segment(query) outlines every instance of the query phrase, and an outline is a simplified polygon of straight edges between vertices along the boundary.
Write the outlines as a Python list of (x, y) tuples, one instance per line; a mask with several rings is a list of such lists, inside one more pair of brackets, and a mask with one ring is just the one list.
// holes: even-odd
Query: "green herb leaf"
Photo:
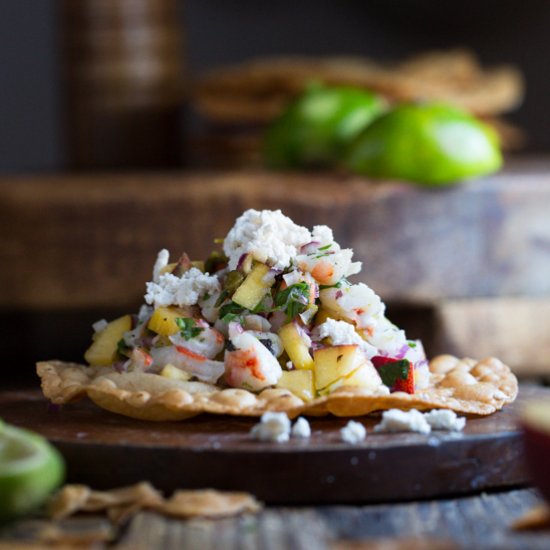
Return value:
[(318, 248), (318, 251), (323, 251), (327, 250), (332, 247), (332, 243), (327, 245), (326, 245), (322, 247)]
[(267, 292), (260, 302), (256, 305), (252, 311), (254, 313), (270, 313), (275, 310), (273, 308), (270, 304), (271, 300), (266, 300), (266, 298), (271, 297), (271, 296), (270, 292)]
[(384, 384), (392, 389), (396, 384), (397, 380), (407, 380), (411, 366), (410, 360), (405, 359), (404, 359), (381, 365), (377, 369), (380, 376)]
[(275, 297), (275, 305), (278, 310), (285, 311), (289, 320), (292, 319), (307, 309), (309, 301), (310, 285), (304, 282), (300, 282), (290, 286), (283, 290), (278, 292)]
[(198, 336), (204, 329), (204, 328), (197, 325), (195, 319), (179, 317), (175, 320), (181, 335), (185, 340), (189, 340)]
[(341, 279), (334, 284), (332, 285), (319, 285), (319, 290), (321, 290), (329, 288), (341, 288), (341, 287), (345, 281), (346, 282), (348, 281), (345, 279)]
[(236, 303), (231, 301), (221, 307), (219, 313), (219, 318), (224, 322), (228, 323), (235, 320), (239, 320), (246, 311), (246, 309)]

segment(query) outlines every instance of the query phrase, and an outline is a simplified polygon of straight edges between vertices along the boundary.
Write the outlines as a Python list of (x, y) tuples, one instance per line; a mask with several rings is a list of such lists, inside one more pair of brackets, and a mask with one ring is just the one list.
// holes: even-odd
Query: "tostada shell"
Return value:
[(37, 364), (37, 372), (41, 379), (43, 394), (55, 404), (63, 404), (87, 396), (103, 409), (130, 417), (153, 421), (182, 420), (203, 413), (258, 416), (267, 411), (285, 411), (292, 419), (298, 415), (319, 416), (331, 414), (342, 417), (362, 416), (377, 411), (394, 408), (426, 410), (436, 408), (450, 409), (461, 414), (487, 415), (495, 412), (516, 399), (518, 388), (517, 380), (510, 368), (495, 358), (487, 358), (479, 361), (467, 358), (459, 359), (450, 355), (442, 355), (432, 359), (429, 365), (431, 374), (429, 386), (412, 394), (397, 392), (383, 395), (357, 387), (341, 387), (326, 397), (320, 397), (306, 403), (286, 389), (274, 388), (264, 390), (258, 394), (242, 389), (229, 388), (198, 382), (186, 382), (168, 379), (156, 374), (139, 372), (119, 373), (108, 367), (92, 367), (58, 361), (41, 362)]

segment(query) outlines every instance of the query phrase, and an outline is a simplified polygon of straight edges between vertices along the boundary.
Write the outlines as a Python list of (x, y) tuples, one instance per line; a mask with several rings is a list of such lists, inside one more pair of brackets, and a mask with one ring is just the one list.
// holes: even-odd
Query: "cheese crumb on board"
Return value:
[(263, 414), (259, 423), (257, 424), (251, 429), (250, 436), (254, 439), (261, 441), (269, 441), (279, 443), (289, 441), (291, 427), (289, 417), (283, 412), (272, 412), (268, 411)]
[(424, 417), (433, 430), (463, 431), (466, 423), (466, 418), (462, 417), (458, 417), (454, 411), (445, 409), (436, 409), (424, 414)]
[(299, 417), (296, 421), (292, 427), (291, 434), (292, 432), (292, 437), (299, 438), (306, 438), (304, 439), (310, 438), (311, 434), (311, 428), (309, 423), (304, 417)]
[(417, 432), (423, 434), (428, 434), (432, 431), (430, 425), (422, 413), (415, 409), (407, 411), (396, 409), (390, 409), (382, 413), (382, 421), (374, 428), (375, 432)]
[(342, 441), (351, 444), (356, 444), (364, 440), (367, 434), (365, 427), (361, 423), (354, 421), (349, 421), (344, 428), (340, 429), (340, 434)]

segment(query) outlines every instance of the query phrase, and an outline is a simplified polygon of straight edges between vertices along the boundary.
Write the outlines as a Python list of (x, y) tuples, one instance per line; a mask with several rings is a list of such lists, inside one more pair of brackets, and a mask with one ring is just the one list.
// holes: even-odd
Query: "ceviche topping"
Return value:
[(241, 214), (223, 241), (223, 250), (214, 251), (205, 261), (192, 261), (185, 253), (172, 261), (168, 250), (161, 250), (153, 267), (152, 280), (146, 283), (145, 303), (136, 315), (127, 315), (109, 322), (102, 320), (94, 324), (93, 342), (85, 355), (88, 364), (111, 367), (119, 372), (141, 371), (180, 381), (194, 380), (257, 392), (272, 387), (285, 388), (306, 402), (329, 394), (340, 388), (355, 386), (380, 395), (396, 391), (411, 393), (428, 386), (430, 376), (421, 342), (411, 340), (385, 317), (385, 305), (374, 291), (364, 283), (351, 283), (348, 278), (360, 272), (361, 262), (353, 262), (353, 250), (340, 248), (328, 226), (315, 226), (312, 231), (296, 224), (280, 211), (251, 210)]

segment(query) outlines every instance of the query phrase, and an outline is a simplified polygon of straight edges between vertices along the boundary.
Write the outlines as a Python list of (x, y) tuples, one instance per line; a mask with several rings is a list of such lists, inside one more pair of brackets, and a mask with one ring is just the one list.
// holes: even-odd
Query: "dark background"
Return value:
[[(363, 54), (381, 59), (396, 59), (425, 49), (465, 46), (474, 50), (485, 64), (513, 63), (521, 68), (527, 80), (527, 94), (523, 106), (509, 118), (525, 129), (529, 136), (526, 152), (537, 153), (550, 151), (550, 132), (545, 131), (549, 121), (550, 73), (548, 62), (550, 55), (550, 3), (546, 0), (487, 0), (452, 2), (429, 0), (332, 1), (324, 0), (281, 0), (268, 2), (259, 0), (187, 0), (181, 2), (181, 24), (185, 27), (187, 72), (192, 75), (214, 66), (272, 54)], [(58, 56), (57, 5), (56, 0), (1, 0), (0, 5), (0, 173), (59, 170), (64, 167), (61, 113), (62, 97)]]

